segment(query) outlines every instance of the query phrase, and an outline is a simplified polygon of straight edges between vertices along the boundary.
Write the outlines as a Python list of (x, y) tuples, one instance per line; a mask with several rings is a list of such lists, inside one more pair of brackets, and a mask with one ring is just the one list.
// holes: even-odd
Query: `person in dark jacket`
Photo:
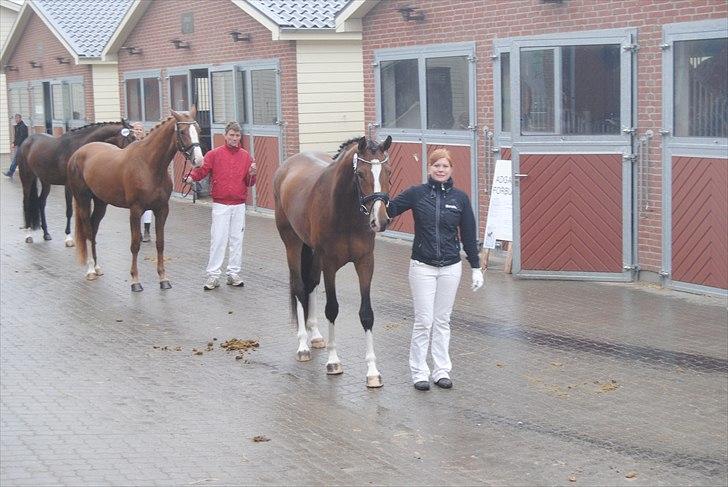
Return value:
[(210, 254), (207, 269), (207, 279), (204, 285), (204, 290), (212, 290), (219, 286), (219, 278), (225, 254), (225, 247), (229, 246), (227, 273), (227, 285), (239, 287), (245, 286), (240, 276), (245, 225), (246, 200), (249, 187), (256, 183), (256, 164), (248, 152), (241, 147), (241, 128), (237, 122), (228, 122), (224, 132), (225, 144), (207, 152), (202, 166), (193, 169), (185, 182), (199, 181), (211, 173), (212, 216)]
[(17, 167), (17, 156), (19, 147), (28, 136), (28, 128), (22, 119), (21, 114), (17, 113), (15, 115), (14, 137), (12, 146), (15, 150), (9, 170), (3, 173), (6, 177), (12, 177)]
[[(412, 186), (390, 201), (387, 214), (392, 218), (412, 209), (415, 225), (415, 233), (409, 271), (409, 278), (414, 307), (414, 323), (411, 341), (409, 362), (414, 386), (417, 390), (430, 390), (430, 376), (438, 387), (448, 389), (452, 387), (450, 373), (452, 365), (449, 354), (450, 318), (462, 270), (460, 251), (461, 240), (472, 270), (472, 290), (476, 291), (483, 285), (484, 279), (479, 260), (475, 220), (468, 196), (462, 191), (454, 187), (452, 177), (453, 167), (451, 155), (446, 149), (439, 149), (432, 152), (428, 159), (428, 180), (426, 184)], [(434, 368), (431, 374), (426, 359), (431, 334), (432, 338), (431, 352)]]

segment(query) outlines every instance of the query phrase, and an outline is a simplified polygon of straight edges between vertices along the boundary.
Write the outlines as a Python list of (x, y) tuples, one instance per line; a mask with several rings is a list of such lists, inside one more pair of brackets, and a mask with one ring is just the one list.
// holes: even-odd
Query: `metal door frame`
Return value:
[[(632, 28), (574, 32), (511, 38), (499, 41), (493, 45), (496, 52), (505, 52), (510, 45), (511, 125), (513, 186), (513, 217), (514, 229), (513, 274), (525, 278), (628, 282), (633, 280), (636, 269), (634, 262), (633, 243), (634, 236), (632, 220), (634, 214), (633, 175), (633, 133), (636, 116), (636, 60), (633, 55), (636, 49), (637, 29)], [(521, 266), (520, 185), (516, 174), (520, 174), (520, 154), (581, 154), (622, 154), (622, 253), (623, 269), (622, 273), (523, 270)], [(620, 122), (623, 132), (618, 135), (563, 135), (558, 133), (546, 135), (521, 135), (520, 53), (523, 48), (551, 48), (603, 44), (620, 44)]]
[(728, 290), (712, 287), (672, 280), (672, 158), (678, 156), (717, 158), (725, 158), (728, 153), (728, 139), (712, 137), (674, 137), (674, 45), (676, 41), (709, 39), (728, 37), (728, 27), (724, 19), (712, 19), (701, 21), (667, 24), (663, 26), (662, 62), (662, 128), (659, 132), (662, 136), (662, 268), (660, 274), (664, 286), (679, 290), (696, 293), (717, 295), (723, 297), (728, 297)]

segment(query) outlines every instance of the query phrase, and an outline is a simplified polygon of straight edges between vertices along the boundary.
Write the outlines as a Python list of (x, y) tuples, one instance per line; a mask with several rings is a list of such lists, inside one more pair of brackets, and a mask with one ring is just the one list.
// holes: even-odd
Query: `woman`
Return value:
[[(454, 188), (452, 179), (453, 165), (450, 153), (445, 149), (437, 149), (428, 157), (428, 183), (408, 188), (389, 203), (388, 212), (391, 219), (408, 210), (414, 211), (415, 233), (410, 264), (409, 277), (414, 307), (414, 321), (409, 360), (414, 387), (418, 390), (425, 391), (430, 389), (430, 376), (440, 388), (448, 389), (453, 386), (450, 378), (451, 364), (449, 355), (450, 317), (461, 275), (460, 237), (472, 270), (472, 291), (482, 288), (484, 280), (483, 273), (480, 269), (476, 233), (476, 225), (469, 198), (464, 192)], [(432, 338), (431, 352), (434, 368), (431, 375), (426, 359), (431, 334)]]
[[(152, 219), (152, 210), (146, 210), (142, 216), (142, 220), (144, 227), (142, 239), (142, 242), (148, 242), (151, 240), (150, 235), (150, 231)], [(134, 122), (132, 125), (132, 130), (137, 141), (138, 140), (142, 140), (146, 135), (145, 131), (144, 126), (141, 122)]]

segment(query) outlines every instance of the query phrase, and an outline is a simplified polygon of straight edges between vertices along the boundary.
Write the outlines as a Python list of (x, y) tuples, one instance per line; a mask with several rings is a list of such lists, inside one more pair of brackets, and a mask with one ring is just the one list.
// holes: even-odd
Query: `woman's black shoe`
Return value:
[(442, 378), (435, 382), (435, 384), (444, 389), (448, 389), (452, 388), (453, 384), (451, 380), (448, 378), (442, 377), (444, 378)]
[(415, 383), (414, 384), (415, 389), (422, 391), (426, 391), (430, 389), (430, 385), (428, 381), (419, 381)]

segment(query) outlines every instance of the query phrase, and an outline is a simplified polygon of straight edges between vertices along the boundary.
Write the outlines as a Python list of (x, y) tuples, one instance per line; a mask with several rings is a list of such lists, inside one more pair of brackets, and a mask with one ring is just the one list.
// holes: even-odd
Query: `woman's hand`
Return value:
[(250, 167), (249, 170), (248, 174), (251, 176), (255, 176), (257, 173), (257, 166), (255, 162), (253, 162)]
[(482, 287), (484, 283), (484, 276), (482, 270), (478, 268), (472, 268), (472, 283), (471, 290), (476, 291)]

